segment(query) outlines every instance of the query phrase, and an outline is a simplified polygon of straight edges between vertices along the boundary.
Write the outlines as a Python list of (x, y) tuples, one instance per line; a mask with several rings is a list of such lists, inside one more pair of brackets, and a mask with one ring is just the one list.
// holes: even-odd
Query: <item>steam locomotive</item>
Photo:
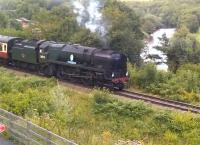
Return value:
[(47, 76), (54, 76), (62, 80), (68, 80), (72, 81), (77, 80), (81, 82), (86, 85), (104, 86), (121, 90), (123, 89), (128, 80), (127, 63), (127, 57), (123, 54), (112, 50), (92, 48), (79, 45), (72, 44), (66, 43), (59, 43), (51, 41), (39, 40), (25, 40), (20, 38), (0, 35), (0, 63), (3, 64), (39, 72)]

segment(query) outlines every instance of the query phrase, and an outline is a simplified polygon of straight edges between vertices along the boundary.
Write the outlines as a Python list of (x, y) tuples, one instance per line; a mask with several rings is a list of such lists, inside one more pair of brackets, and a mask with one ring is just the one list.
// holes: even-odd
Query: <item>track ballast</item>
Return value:
[(131, 99), (142, 100), (146, 102), (150, 102), (150, 103), (165, 107), (172, 108), (184, 111), (188, 111), (196, 114), (200, 114), (200, 106), (197, 106), (181, 102), (169, 100), (157, 97), (144, 94), (133, 92), (125, 90), (121, 91), (115, 92), (115, 94), (126, 97)]

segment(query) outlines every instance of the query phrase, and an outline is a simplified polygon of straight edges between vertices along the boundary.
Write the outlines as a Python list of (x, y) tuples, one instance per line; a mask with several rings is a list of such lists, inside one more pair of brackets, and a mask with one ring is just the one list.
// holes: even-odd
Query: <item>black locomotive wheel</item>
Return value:
[(81, 83), (87, 86), (94, 86), (94, 80), (93, 79), (89, 79), (83, 78), (82, 80), (81, 78)]
[(119, 91), (124, 89), (124, 85), (125, 84), (121, 83), (114, 84), (116, 83), (112, 84), (112, 89), (115, 90), (119, 90)]
[(53, 66), (49, 65), (42, 67), (42, 73), (46, 76), (50, 77), (54, 75), (54, 71)]
[(105, 87), (104, 86), (103, 82), (99, 81), (95, 81), (96, 83), (95, 82), (95, 87), (101, 88)]
[(83, 85), (87, 85), (87, 80), (83, 78), (82, 80), (81, 78), (81, 82)]
[(59, 79), (64, 79), (64, 76), (61, 68), (58, 68), (56, 72), (56, 77)]
[(119, 90), (123, 90), (124, 88), (124, 84), (122, 83), (121, 83), (117, 84), (118, 91)]

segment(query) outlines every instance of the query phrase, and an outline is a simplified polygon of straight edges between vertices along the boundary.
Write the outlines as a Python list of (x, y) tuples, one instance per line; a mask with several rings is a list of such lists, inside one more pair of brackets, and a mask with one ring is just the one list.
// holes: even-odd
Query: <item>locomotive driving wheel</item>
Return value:
[(82, 78), (84, 79), (81, 79), (81, 83), (87, 86), (93, 86), (94, 85), (94, 81), (93, 78), (88, 78), (90, 79), (86, 78)]
[(45, 65), (47, 66), (43, 66), (42, 69), (42, 73), (46, 76), (50, 77), (54, 75), (54, 67), (50, 65)]
[(64, 77), (63, 73), (63, 69), (60, 67), (58, 67), (56, 73), (56, 77), (59, 79), (63, 79)]
[(120, 90), (119, 91), (124, 89), (124, 87), (125, 87), (123, 83), (117, 83), (119, 84), (114, 84), (114, 89)]

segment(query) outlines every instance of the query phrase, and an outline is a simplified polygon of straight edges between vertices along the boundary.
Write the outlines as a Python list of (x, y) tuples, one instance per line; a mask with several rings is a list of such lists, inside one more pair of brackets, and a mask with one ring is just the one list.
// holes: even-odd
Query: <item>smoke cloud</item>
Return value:
[(107, 33), (107, 32), (104, 21), (103, 20), (103, 16), (101, 12), (101, 8), (103, 7), (104, 3), (103, 4), (102, 0), (73, 0), (72, 2), (74, 9), (74, 13), (78, 14), (77, 15), (77, 21), (80, 25), (84, 26), (92, 32), (96, 32), (102, 37), (104, 37)]

